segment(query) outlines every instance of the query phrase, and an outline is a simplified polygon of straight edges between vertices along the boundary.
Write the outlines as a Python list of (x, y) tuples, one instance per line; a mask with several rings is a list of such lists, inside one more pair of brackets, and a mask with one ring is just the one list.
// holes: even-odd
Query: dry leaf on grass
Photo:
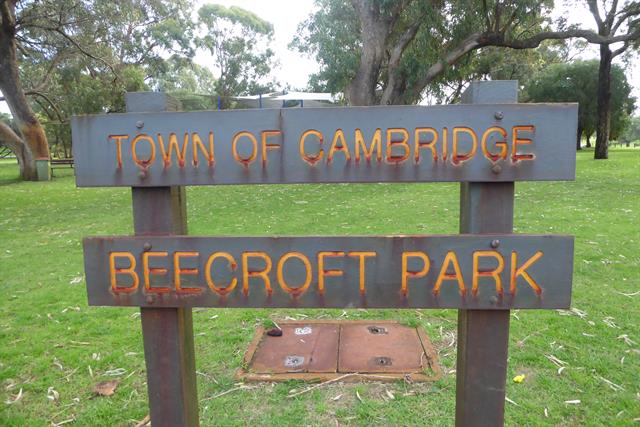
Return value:
[(107, 381), (102, 381), (94, 385), (92, 390), (94, 394), (101, 396), (110, 396), (114, 394), (116, 389), (119, 384), (119, 380), (109, 380)]
[(357, 399), (361, 402), (363, 402), (363, 400), (360, 395), (358, 391), (356, 390), (355, 394), (356, 394)]
[(19, 402), (23, 397), (24, 396), (22, 387), (21, 389), (20, 387), (18, 394), (14, 396), (11, 397), (11, 399), (5, 401), (6, 404), (9, 405)]
[(49, 387), (47, 391), (47, 398), (53, 402), (57, 402), (59, 399), (59, 392), (54, 389), (54, 387)]

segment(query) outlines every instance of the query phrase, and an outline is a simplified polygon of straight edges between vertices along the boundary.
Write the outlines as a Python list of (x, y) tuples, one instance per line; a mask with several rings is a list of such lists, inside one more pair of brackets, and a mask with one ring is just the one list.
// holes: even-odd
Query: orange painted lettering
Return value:
[(376, 252), (366, 251), (354, 251), (352, 252), (348, 252), (346, 256), (354, 257), (359, 259), (359, 289), (361, 294), (364, 295), (366, 292), (365, 263), (366, 257), (375, 257), (377, 256)]
[[(277, 266), (277, 279), (279, 284), (284, 291), (290, 294), (297, 296), (303, 294), (309, 286), (312, 280), (312, 268), (309, 259), (304, 254), (297, 252), (288, 252), (279, 259)], [(300, 259), (305, 267), (305, 279), (303, 283), (297, 286), (289, 286), (285, 281), (283, 272), (285, 263), (292, 258)]]
[(207, 160), (208, 166), (211, 167), (215, 164), (214, 145), (214, 133), (210, 130), (208, 137), (208, 142), (209, 150), (207, 150), (202, 141), (198, 133), (193, 131), (192, 135), (193, 153), (193, 158), (192, 162), (195, 167), (199, 165), (198, 150), (202, 153)]
[(372, 137), (371, 142), (368, 148), (367, 148), (361, 129), (355, 129), (355, 161), (358, 162), (360, 161), (360, 152), (361, 148), (367, 162), (370, 162), (372, 157), (375, 149), (376, 155), (376, 160), (380, 163), (382, 159), (381, 138), (381, 129), (377, 128)]
[(265, 130), (261, 131), (261, 135), (262, 161), (263, 165), (267, 165), (267, 150), (273, 150), (280, 149), (281, 146), (278, 144), (268, 143), (268, 138), (271, 137), (278, 136), (282, 134), (282, 132), (278, 130)]
[(324, 292), (325, 277), (337, 277), (343, 275), (343, 271), (334, 269), (325, 270), (324, 265), (325, 261), (325, 257), (341, 257), (345, 256), (345, 252), (341, 251), (321, 251), (317, 253), (318, 261), (318, 289), (321, 294)]
[(143, 274), (145, 290), (148, 293), (164, 293), (172, 291), (169, 287), (151, 287), (150, 282), (150, 275), (155, 274), (159, 275), (167, 273), (167, 269), (163, 268), (154, 268), (149, 266), (149, 258), (154, 257), (167, 257), (168, 253), (164, 251), (158, 252), (148, 251), (150, 252), (143, 252), (142, 256), (143, 260)]
[[(255, 252), (243, 252), (242, 256), (243, 290), (244, 295), (249, 296), (249, 278), (256, 277), (262, 278), (267, 293), (270, 294), (272, 293), (271, 283), (268, 275), (272, 267), (272, 259), (264, 252), (259, 251)], [(261, 270), (249, 270), (249, 258), (261, 258), (265, 263), (265, 267)]]
[[(478, 293), (478, 283), (480, 277), (491, 277), (494, 279), (496, 288), (496, 293), (501, 296), (503, 295), (502, 281), (500, 275), (504, 268), (504, 258), (498, 251), (475, 251), (473, 254), (473, 264), (472, 293), (475, 297)], [(487, 271), (480, 271), (479, 266), (479, 261), (481, 257), (493, 257), (499, 262), (495, 269)]]
[(303, 160), (311, 165), (316, 165), (314, 164), (321, 160), (324, 154), (324, 150), (321, 148), (318, 150), (317, 154), (313, 155), (308, 155), (305, 150), (305, 146), (306, 138), (310, 135), (315, 136), (318, 140), (318, 144), (322, 147), (323, 141), (323, 134), (316, 130), (311, 129), (304, 132), (301, 136), (299, 142), (299, 149), (300, 155)]
[[(156, 153), (156, 149), (154, 140), (148, 135), (144, 134), (138, 134), (132, 141), (132, 155), (134, 162), (144, 169), (154, 162)], [(141, 141), (147, 141), (150, 146), (150, 156), (146, 159), (139, 159), (137, 151), (137, 144)]]
[[(246, 131), (242, 131), (235, 134), (232, 141), (232, 151), (234, 159), (238, 162), (246, 166), (250, 165), (256, 159), (257, 155), (258, 145), (257, 141), (255, 137), (251, 132)], [(242, 157), (239, 153), (237, 147), (238, 143), (242, 137), (246, 137), (250, 141), (252, 145), (252, 149), (251, 154), (247, 157)]]
[[(420, 149), (430, 149), (432, 153), (432, 157), (434, 162), (438, 160), (436, 145), (438, 140), (438, 134), (436, 130), (430, 127), (424, 128), (416, 128), (414, 133), (415, 145), (414, 157), (416, 163), (420, 163)], [(421, 142), (421, 135), (427, 133), (431, 134), (431, 138), (429, 142)]]
[[(452, 150), (452, 160), (453, 164), (458, 164), (473, 158), (477, 150), (477, 136), (474, 130), (470, 128), (466, 127), (454, 127), (453, 131)], [(471, 142), (472, 144), (471, 149), (467, 152), (459, 155), (459, 134), (465, 133), (471, 137)]]
[[(172, 163), (172, 153), (175, 151), (179, 167), (183, 168), (185, 165), (186, 152), (189, 139), (189, 132), (184, 132), (182, 147), (179, 146), (177, 136), (173, 131), (169, 135), (169, 142), (168, 147), (165, 147), (164, 141), (162, 135), (158, 133), (158, 140), (165, 168), (170, 167)], [(194, 146), (194, 157), (196, 157), (196, 151)]]
[(205, 279), (210, 289), (218, 294), (223, 296), (231, 292), (236, 286), (238, 281), (236, 277), (233, 277), (230, 283), (226, 286), (217, 286), (214, 282), (211, 273), (211, 269), (215, 260), (218, 258), (223, 258), (227, 260), (229, 268), (235, 272), (237, 268), (237, 264), (232, 255), (226, 252), (215, 252), (209, 256), (205, 266)]
[[(409, 134), (407, 130), (403, 128), (388, 128), (386, 134), (387, 138), (386, 161), (389, 163), (402, 163), (410, 157), (410, 148), (408, 143), (409, 139)], [(393, 147), (398, 147), (402, 149), (403, 153), (402, 155), (393, 154)], [(394, 134), (402, 134), (402, 140), (395, 140), (393, 137)]]
[(331, 162), (333, 159), (334, 153), (338, 151), (344, 153), (345, 159), (348, 163), (350, 160), (350, 154), (348, 146), (345, 139), (344, 133), (342, 129), (337, 129), (334, 135), (328, 156), (327, 157), (327, 162)]
[(126, 140), (130, 137), (127, 135), (109, 135), (109, 140), (114, 140), (116, 144), (116, 157), (118, 168), (119, 169), (123, 168), (122, 167), (122, 150), (121, 143)]
[[(466, 288), (460, 268), (456, 253), (453, 251), (448, 251), (443, 262), (441, 269), (433, 289), (433, 294), (437, 296), (440, 292), (441, 285), (444, 280), (456, 280), (458, 284), (460, 295), (463, 296), (466, 294)], [(449, 264), (452, 264), (454, 271), (453, 275), (448, 273)]]
[(173, 256), (174, 266), (174, 280), (177, 293), (184, 293), (188, 294), (201, 293), (203, 289), (199, 288), (189, 287), (183, 287), (181, 281), (181, 275), (198, 275), (198, 268), (181, 268), (180, 263), (181, 258), (195, 258), (200, 256), (199, 252), (193, 251), (176, 251)]
[(536, 157), (530, 153), (526, 153), (522, 154), (517, 152), (518, 150), (518, 145), (532, 144), (532, 140), (527, 138), (521, 138), (518, 133), (522, 131), (533, 133), (535, 132), (535, 127), (531, 125), (524, 126), (514, 126), (512, 130), (512, 162), (516, 162), (520, 160), (532, 160)]
[[(401, 292), (404, 296), (408, 296), (408, 278), (420, 278), (425, 276), (428, 274), (430, 267), (430, 260), (428, 256), (424, 252), (418, 251), (410, 251), (408, 252), (403, 252), (402, 257), (402, 271)], [(423, 263), (423, 268), (419, 271), (408, 271), (408, 260), (410, 257), (417, 258), (421, 259)]]
[[(139, 277), (135, 271), (136, 263), (135, 257), (129, 252), (112, 252), (109, 254), (110, 282), (112, 291), (118, 293), (129, 293), (134, 292), (137, 290), (139, 283)], [(122, 287), (117, 284), (117, 274), (128, 274), (132, 279), (132, 284), (128, 287)], [(116, 258), (125, 258), (129, 260), (129, 267), (125, 268), (116, 268)]]
[[(495, 162), (500, 159), (506, 159), (508, 150), (506, 141), (507, 135), (506, 130), (501, 127), (493, 126), (486, 130), (483, 134), (481, 142), (482, 148), (483, 153), (486, 158), (491, 160)], [(500, 141), (496, 141), (495, 145), (500, 148), (500, 153), (494, 153), (489, 150), (487, 146), (487, 141), (492, 133), (499, 133), (503, 139)]]
[(541, 288), (529, 274), (526, 269), (530, 267), (543, 256), (543, 252), (538, 251), (530, 258), (519, 267), (517, 267), (517, 262), (518, 254), (514, 250), (511, 255), (511, 269), (510, 292), (514, 296), (516, 293), (517, 279), (519, 275), (528, 283), (538, 296), (540, 296), (542, 292)]

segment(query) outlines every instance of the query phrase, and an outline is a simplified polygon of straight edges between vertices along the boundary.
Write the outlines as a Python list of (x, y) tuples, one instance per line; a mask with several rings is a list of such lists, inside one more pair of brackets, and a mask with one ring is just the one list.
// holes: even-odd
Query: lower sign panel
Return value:
[(86, 280), (90, 305), (163, 307), (199, 306), (205, 307), (386, 308), (462, 308), (467, 309), (568, 308), (570, 304), (573, 260), (573, 236), (507, 235), (452, 235), (446, 236), (297, 237), (192, 237), (188, 236), (144, 237), (92, 237), (84, 240)]

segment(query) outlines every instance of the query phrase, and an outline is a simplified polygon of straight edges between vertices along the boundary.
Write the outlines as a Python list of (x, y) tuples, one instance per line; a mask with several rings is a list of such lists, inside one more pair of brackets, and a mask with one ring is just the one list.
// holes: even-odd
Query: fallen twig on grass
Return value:
[(134, 426), (136, 427), (142, 427), (148, 425), (150, 422), (150, 416), (149, 414), (147, 415)]
[(72, 418), (56, 423), (52, 422), (52, 427), (57, 427), (74, 422), (76, 421), (75, 417), (72, 417)]
[(218, 398), (219, 397), (223, 396), (232, 392), (244, 389), (253, 389), (257, 387), (253, 386), (249, 386), (242, 384), (242, 385), (235, 387), (207, 398), (202, 399), (202, 401), (206, 401)]
[(288, 396), (290, 398), (303, 394), (315, 389), (319, 388), (328, 384), (333, 383), (348, 377), (356, 375), (359, 375), (359, 373), (349, 373), (339, 377), (331, 379), (315, 385), (296, 393), (294, 393)]
[(597, 375), (597, 379), (598, 378), (607, 384), (612, 390), (616, 391), (620, 391), (624, 390), (624, 387), (620, 386), (621, 385), (616, 384), (609, 380), (601, 376)]

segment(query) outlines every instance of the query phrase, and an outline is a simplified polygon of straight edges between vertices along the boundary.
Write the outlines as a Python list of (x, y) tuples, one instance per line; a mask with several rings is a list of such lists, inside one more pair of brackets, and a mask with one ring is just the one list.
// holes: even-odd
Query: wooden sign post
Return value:
[[(575, 178), (574, 136), (577, 125), (577, 104), (517, 104), (517, 81), (474, 82), (465, 94), (466, 105), (427, 107), (414, 106), (255, 110), (181, 113), (171, 112), (164, 93), (127, 93), (127, 114), (73, 117), (72, 124), (77, 186), (132, 186), (135, 237), (91, 237), (84, 240), (85, 266), (89, 305), (141, 306), (151, 419), (154, 426), (199, 425), (191, 307), (402, 308), (450, 308), (459, 309), (456, 424), (462, 426), (503, 425), (510, 308), (555, 309), (570, 306), (573, 257), (573, 237), (558, 235), (513, 235), (514, 182), (521, 180), (571, 180)], [(428, 182), (433, 181), (460, 181), (460, 235), (426, 236), (187, 237), (184, 185), (344, 182)]]

